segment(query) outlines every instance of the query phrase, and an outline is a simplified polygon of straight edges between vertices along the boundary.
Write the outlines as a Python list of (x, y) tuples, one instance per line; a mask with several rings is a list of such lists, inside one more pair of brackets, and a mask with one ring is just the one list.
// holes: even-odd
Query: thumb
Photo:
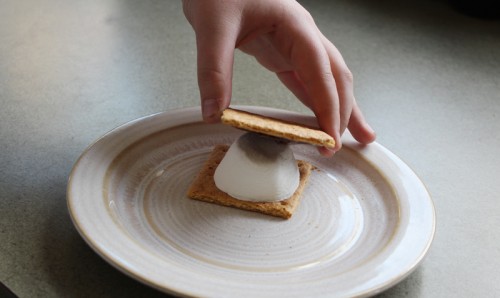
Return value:
[(228, 107), (231, 99), (232, 87), (232, 77), (235, 47), (237, 32), (232, 27), (221, 24), (211, 23), (213, 24), (202, 26), (201, 30), (196, 30), (198, 82), (201, 100), (202, 114), (204, 121), (210, 123), (218, 122), (220, 119), (221, 111)]

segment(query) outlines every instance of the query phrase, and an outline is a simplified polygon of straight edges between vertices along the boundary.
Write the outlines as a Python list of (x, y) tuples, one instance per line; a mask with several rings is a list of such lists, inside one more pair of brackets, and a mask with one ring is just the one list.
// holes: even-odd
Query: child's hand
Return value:
[[(340, 137), (347, 127), (354, 137), (361, 143), (371, 143), (375, 138), (375, 134), (365, 120), (355, 100), (353, 93), (353, 79), (351, 73), (337, 48), (320, 32), (311, 16), (300, 4), (292, 0), (184, 0), (184, 13), (196, 32), (198, 67), (198, 80), (200, 91), (203, 117), (206, 122), (217, 122), (223, 109), (229, 106), (232, 89), (232, 74), (234, 51), (237, 48), (255, 57), (264, 67), (276, 73), (281, 82), (316, 114), (321, 129), (333, 136), (337, 144), (335, 150), (339, 150), (341, 146)], [(325, 149), (321, 152), (327, 156), (333, 154)]]

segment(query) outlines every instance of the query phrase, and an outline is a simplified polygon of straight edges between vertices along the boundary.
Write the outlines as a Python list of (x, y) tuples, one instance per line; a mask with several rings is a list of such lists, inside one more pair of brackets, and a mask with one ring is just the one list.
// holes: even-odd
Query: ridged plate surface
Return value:
[[(403, 162), (379, 144), (358, 146), (349, 136), (345, 136), (343, 149), (332, 159), (322, 158), (312, 146), (300, 144), (292, 145), (296, 158), (306, 160), (316, 167), (304, 192), (302, 201), (292, 219), (286, 220), (191, 200), (186, 197), (186, 191), (215, 144), (230, 144), (243, 132), (221, 125), (202, 124), (197, 107), (161, 113), (133, 121), (108, 133), (87, 149), (74, 166), (68, 186), (68, 206), (75, 225), (88, 244), (106, 260), (130, 276), (165, 292), (191, 296), (272, 297), (336, 296), (340, 297), (372, 295), (398, 282), (413, 270), (426, 254), (434, 235), (435, 219), (433, 204), (423, 184)], [(285, 111), (253, 107), (241, 107), (247, 110), (295, 121), (312, 122), (310, 118)]]

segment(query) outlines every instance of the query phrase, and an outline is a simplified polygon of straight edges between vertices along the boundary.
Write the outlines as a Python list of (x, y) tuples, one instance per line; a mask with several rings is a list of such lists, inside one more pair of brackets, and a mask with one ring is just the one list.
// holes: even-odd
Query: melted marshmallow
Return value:
[(278, 139), (254, 133), (246, 133), (234, 142), (229, 149), (221, 162), (215, 172), (214, 178), (216, 186), (221, 190), (233, 197), (241, 200), (261, 202), (278, 201), (289, 198), (295, 191), (299, 185), (300, 175), (297, 164), (292, 151), (288, 143)]

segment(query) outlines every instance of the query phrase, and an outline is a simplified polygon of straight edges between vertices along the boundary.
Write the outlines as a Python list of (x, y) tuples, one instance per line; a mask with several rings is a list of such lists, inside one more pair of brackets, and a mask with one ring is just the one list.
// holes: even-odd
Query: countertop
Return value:
[[(0, 281), (20, 297), (162, 297), (161, 293), (126, 276), (107, 263), (88, 247), (71, 222), (66, 203), (67, 180), (72, 166), (84, 149), (96, 139), (116, 126), (140, 117), (167, 110), (198, 105), (194, 33), (184, 17), (180, 1), (65, 1), (57, 0), (23, 1), (3, 0), (0, 4)], [(377, 132), (377, 141), (404, 160), (419, 176), (426, 185), (434, 201), (437, 217), (436, 236), (427, 257), (409, 277), (380, 295), (384, 297), (492, 297), (500, 295), (500, 215), (500, 157), (500, 21), (470, 17), (459, 12), (445, 1), (303, 1), (320, 28), (339, 48), (354, 75), (356, 97), (368, 120)], [(273, 75), (264, 70), (250, 57), (238, 52), (235, 59), (233, 104), (260, 105), (307, 113), (307, 109), (286, 90)]]

